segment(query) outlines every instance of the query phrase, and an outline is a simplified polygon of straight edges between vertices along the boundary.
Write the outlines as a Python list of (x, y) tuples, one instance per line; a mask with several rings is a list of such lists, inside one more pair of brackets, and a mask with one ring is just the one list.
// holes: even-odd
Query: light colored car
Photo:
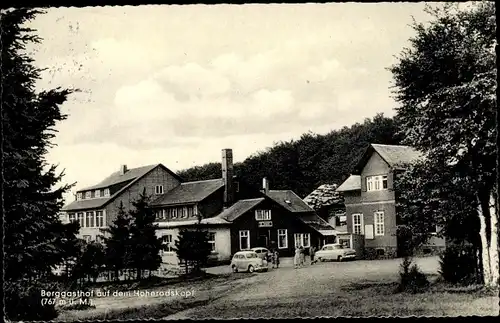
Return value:
[(356, 251), (353, 249), (344, 247), (344, 246), (338, 243), (333, 244), (328, 244), (324, 245), (322, 249), (316, 252), (315, 256), (319, 261), (334, 260), (340, 261), (347, 260), (354, 260), (356, 257)]
[(270, 258), (270, 251), (266, 248), (260, 247), (256, 247), (249, 250), (256, 252), (259, 257), (269, 262)]
[(267, 261), (259, 257), (257, 253), (253, 251), (249, 250), (247, 251), (240, 251), (234, 254), (231, 263), (231, 267), (233, 272), (247, 271), (251, 273), (255, 271), (268, 271), (268, 265)]

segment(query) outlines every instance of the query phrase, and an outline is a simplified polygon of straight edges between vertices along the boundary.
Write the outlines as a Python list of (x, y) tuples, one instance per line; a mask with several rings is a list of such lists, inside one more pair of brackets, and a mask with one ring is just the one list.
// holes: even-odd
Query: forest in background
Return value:
[[(402, 136), (396, 120), (392, 118), (386, 117), (382, 114), (378, 114), (374, 117), (365, 119), (364, 123), (356, 123), (350, 127), (346, 126), (323, 135), (309, 132), (304, 134), (297, 140), (281, 141), (266, 149), (250, 156), (243, 161), (234, 164), (235, 174), (243, 182), (255, 189), (259, 189), (264, 177), (268, 178), (271, 189), (291, 189), (303, 199), (321, 184), (335, 184), (339, 185), (346, 179), (366, 148), (370, 143), (387, 144), (401, 144)], [(221, 178), (221, 162), (212, 162), (204, 165), (193, 167), (179, 171), (178, 175), (186, 181), (191, 181)], [(230, 147), (237, 151), (239, 147)]]

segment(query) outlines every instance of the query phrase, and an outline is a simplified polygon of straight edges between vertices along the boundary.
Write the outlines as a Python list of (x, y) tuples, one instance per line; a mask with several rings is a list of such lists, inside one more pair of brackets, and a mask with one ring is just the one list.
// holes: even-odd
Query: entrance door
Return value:
[(268, 246), (268, 235), (266, 234), (262, 234), (262, 232), (259, 236), (258, 241), (258, 247), (262, 247), (267, 248)]

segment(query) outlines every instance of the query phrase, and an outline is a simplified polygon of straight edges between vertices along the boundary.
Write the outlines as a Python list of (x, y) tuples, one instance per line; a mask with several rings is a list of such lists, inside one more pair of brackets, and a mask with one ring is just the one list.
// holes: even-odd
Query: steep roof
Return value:
[(380, 156), (392, 167), (397, 167), (403, 164), (411, 163), (416, 161), (422, 158), (423, 154), (414, 148), (409, 146), (397, 145), (390, 145), (374, 144), (370, 144)]
[(336, 190), (338, 186), (335, 184), (323, 184), (316, 189), (303, 199), (305, 203), (306, 203), (311, 207), (316, 210), (320, 209), (321, 207), (326, 206), (334, 205), (342, 203), (342, 199), (340, 195)]
[(222, 179), (211, 179), (213, 180), (196, 181), (183, 183), (175, 188), (161, 195), (149, 204), (152, 206), (180, 204), (200, 202), (224, 186), (224, 183)]
[(350, 175), (337, 189), (336, 191), (339, 192), (359, 190), (361, 189), (361, 176), (359, 175)]
[(266, 195), (285, 208), (291, 212), (314, 212), (314, 210), (308, 205), (298, 196), (294, 192), (290, 190), (269, 190)]
[(88, 190), (108, 187), (120, 183), (128, 182), (126, 185), (109, 197), (96, 198), (90, 199), (84, 199), (72, 202), (62, 208), (62, 211), (75, 211), (87, 209), (92, 209), (104, 207), (108, 203), (113, 200), (137, 181), (146, 175), (151, 171), (157, 167), (161, 167), (168, 172), (180, 180), (180, 177), (161, 164), (154, 164), (130, 169), (122, 176), (118, 171), (112, 174), (98, 184), (78, 191), (79, 192)]
[(265, 200), (265, 198), (257, 198), (251, 199), (240, 200), (235, 203), (230, 207), (222, 211), (217, 217), (221, 218), (227, 221), (233, 221)]
[(414, 162), (423, 157), (423, 154), (414, 148), (409, 146), (399, 145), (370, 144), (370, 145), (365, 151), (358, 162), (352, 174), (359, 174), (368, 161), (371, 156), (372, 156), (373, 152), (377, 152), (384, 161), (392, 168), (397, 168), (401, 167), (405, 164)]
[(87, 187), (83, 189), (78, 190), (78, 192), (91, 190), (96, 189), (109, 187), (113, 185), (133, 180), (137, 178), (143, 176), (153, 169), (161, 164), (153, 164), (155, 165), (150, 165), (129, 169), (122, 176), (119, 171), (113, 173), (97, 184), (92, 186)]

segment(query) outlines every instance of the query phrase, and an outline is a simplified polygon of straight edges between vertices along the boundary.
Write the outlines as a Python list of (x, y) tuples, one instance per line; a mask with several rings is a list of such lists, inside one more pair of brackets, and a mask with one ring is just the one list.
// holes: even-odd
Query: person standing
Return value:
[(300, 266), (304, 266), (305, 264), (305, 251), (302, 245), (300, 248), (299, 256), (300, 258)]
[(316, 248), (313, 246), (311, 246), (310, 249), (310, 255), (311, 265), (315, 263), (315, 258), (314, 260), (315, 256)]
[(297, 268), (298, 268), (300, 261), (300, 251), (299, 247), (296, 247), (295, 251), (294, 262), (294, 267)]
[(279, 258), (279, 254), (277, 249), (275, 249), (274, 252), (273, 257), (275, 260), (276, 268), (279, 268), (279, 262), (280, 264)]

